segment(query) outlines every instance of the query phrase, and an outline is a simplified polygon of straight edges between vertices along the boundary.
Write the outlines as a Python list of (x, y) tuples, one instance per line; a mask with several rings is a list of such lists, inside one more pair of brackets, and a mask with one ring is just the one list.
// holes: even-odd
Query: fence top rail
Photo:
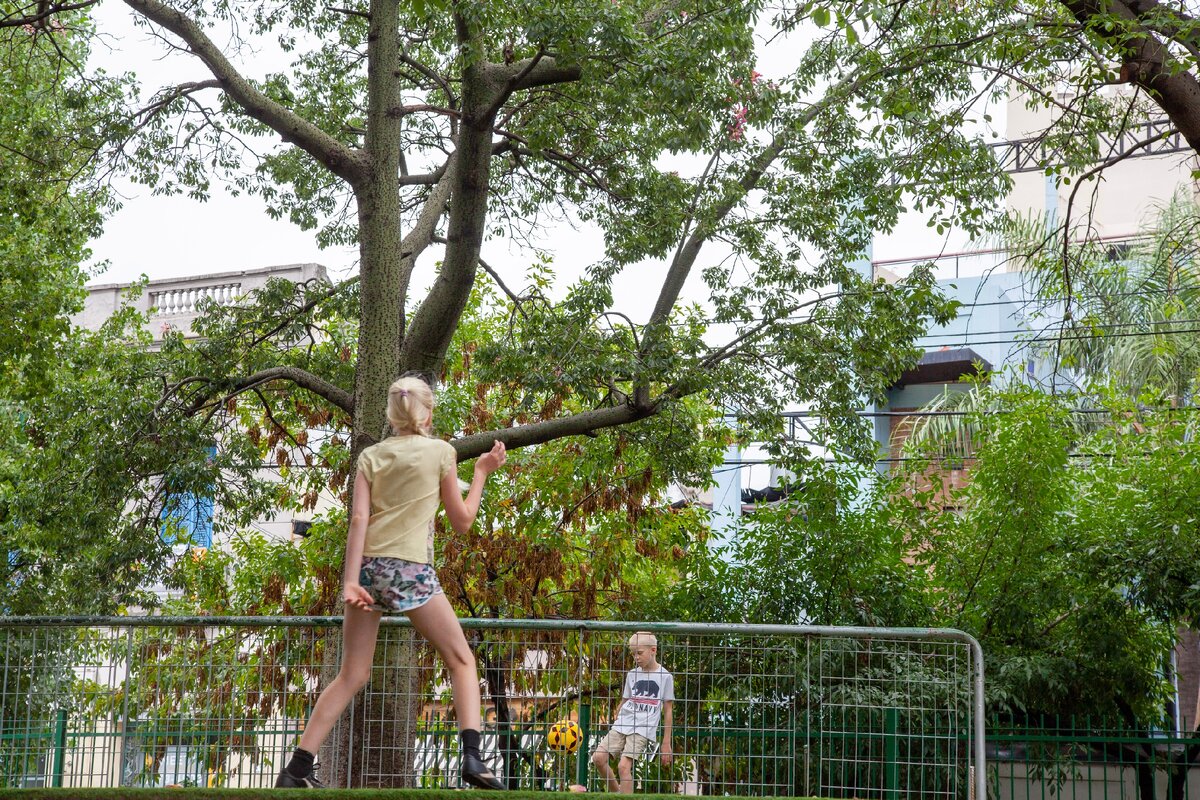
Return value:
[(1175, 732), (1153, 733), (1135, 730), (1123, 731), (1100, 731), (1058, 732), (1052, 731), (1040, 732), (1034, 729), (1027, 729), (1022, 732), (991, 727), (988, 734), (988, 741), (994, 743), (1057, 744), (1101, 745), (1106, 744), (1154, 745), (1169, 746), (1193, 746), (1200, 745), (1200, 739), (1192, 732)]
[[(462, 628), (472, 630), (511, 630), (629, 632), (643, 631), (674, 634), (727, 634), (762, 635), (803, 638), (808, 637), (884, 638), (913, 640), (930, 639), (961, 642), (977, 648), (978, 643), (969, 633), (949, 628), (911, 628), (721, 623), (574, 620), (568, 619), (507, 619), (459, 618)], [(219, 627), (336, 627), (342, 624), (342, 616), (0, 616), (0, 628), (87, 627)], [(384, 615), (381, 625), (391, 627), (411, 627), (408, 617)]]

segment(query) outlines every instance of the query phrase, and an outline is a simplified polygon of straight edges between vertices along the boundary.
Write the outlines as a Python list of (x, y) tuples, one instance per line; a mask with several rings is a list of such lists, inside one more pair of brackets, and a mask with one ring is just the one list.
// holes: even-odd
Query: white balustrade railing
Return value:
[(227, 283), (216, 285), (175, 288), (150, 292), (150, 304), (158, 315), (186, 314), (197, 313), (201, 299), (210, 298), (219, 305), (232, 305), (241, 295), (241, 283)]

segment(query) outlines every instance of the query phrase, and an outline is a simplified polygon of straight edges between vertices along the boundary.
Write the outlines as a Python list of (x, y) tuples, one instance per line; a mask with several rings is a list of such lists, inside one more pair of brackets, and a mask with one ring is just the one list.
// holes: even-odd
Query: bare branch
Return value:
[[(223, 387), (227, 390), (217, 405), (220, 405), (242, 393), (277, 380), (286, 380), (328, 401), (348, 414), (353, 414), (353, 398), (351, 393), (305, 370), (290, 366), (279, 366), (262, 370), (253, 374), (233, 381)], [(207, 394), (187, 408), (185, 413), (190, 415), (199, 412), (215, 400), (211, 394)]]
[(352, 186), (358, 184), (363, 178), (364, 168), (360, 152), (343, 144), (306, 119), (268, 97), (251, 85), (234, 67), (198, 24), (188, 16), (158, 0), (123, 0), (134, 10), (182, 39), (192, 53), (202, 60), (219, 82), (224, 92), (250, 116), (279, 133), (284, 141), (295, 144)]
[(361, 275), (354, 275), (332, 286), (326, 291), (309, 299), (309, 300), (295, 308), (293, 312), (282, 319), (274, 326), (257, 337), (249, 344), (247, 349), (255, 347), (283, 330), (297, 319), (326, 301), (338, 295), (344, 290), (360, 281)]
[[(523, 316), (527, 316), (522, 307), (523, 302), (519, 295), (515, 294), (504, 282), (496, 271), (481, 257), (478, 260), (479, 265), (490, 275), (497, 285), (512, 301), (517, 309)], [(434, 235), (432, 241), (442, 244), (446, 244), (447, 240), (443, 237)]]
[(209, 80), (189, 82), (165, 89), (157, 93), (150, 105), (136, 112), (134, 116), (138, 118), (142, 118), (142, 122), (138, 124), (137, 129), (142, 128), (152, 120), (154, 116), (164, 109), (175, 100), (199, 91), (212, 88), (221, 88), (220, 82), (214, 79)]
[(448, 107), (454, 107), (458, 105), (458, 98), (454, 93), (450, 84), (444, 77), (426, 65), (410, 57), (403, 49), (399, 57), (402, 63), (414, 69), (439, 86), (445, 95)]
[(344, 14), (348, 16), (353, 16), (369, 20), (370, 16), (369, 13), (353, 9), (342, 7), (329, 6), (328, 10), (338, 13)]

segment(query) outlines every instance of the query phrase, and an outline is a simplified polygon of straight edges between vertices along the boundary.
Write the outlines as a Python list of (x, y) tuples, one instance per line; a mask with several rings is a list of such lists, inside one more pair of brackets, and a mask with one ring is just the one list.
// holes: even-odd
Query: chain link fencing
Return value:
[[(590, 754), (615, 720), (632, 660), (627, 641), (638, 630), (658, 636), (658, 662), (673, 675), (670, 764), (662, 756), (664, 726), (634, 768), (635, 791), (683, 794), (953, 800), (984, 797), (983, 694), (982, 656), (977, 642), (962, 632), (944, 630), (546, 620), (465, 620), (460, 620), (479, 662), (484, 713), (483, 752), (490, 766), (512, 789), (559, 790), (574, 784), (605, 791)], [(65, 618), (0, 618), (0, 786), (269, 786), (294, 747), (321, 685), (335, 674), (340, 658), (340, 618), (165, 617)], [(445, 788), (458, 786), (459, 748), (449, 683), (442, 663), (401, 617), (383, 619), (372, 677), (320, 754), (324, 774), (342, 785)], [(552, 724), (575, 721), (581, 738), (575, 751), (551, 749), (546, 734)]]

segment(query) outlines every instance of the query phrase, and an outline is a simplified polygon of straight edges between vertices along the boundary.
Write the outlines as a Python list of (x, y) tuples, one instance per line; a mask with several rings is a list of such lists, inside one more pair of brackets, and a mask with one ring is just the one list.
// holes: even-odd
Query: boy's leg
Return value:
[(619, 791), (620, 787), (616, 777), (613, 772), (610, 765), (610, 753), (602, 749), (598, 749), (593, 755), (592, 762), (595, 767), (598, 774), (605, 782), (607, 790), (614, 793)]
[(608, 791), (615, 793), (620, 791), (620, 785), (609, 763), (613, 753), (620, 753), (624, 743), (624, 737), (616, 731), (610, 730), (606, 736), (602, 739), (592, 757), (592, 762), (597, 772), (604, 780)]
[(623, 755), (620, 760), (618, 765), (619, 777), (619, 785), (617, 791), (624, 794), (633, 794), (633, 759), (627, 755)]
[(457, 721), (463, 746), (462, 776), (464, 781), (478, 788), (491, 789), (505, 789), (504, 784), (485, 766), (480, 751), (481, 704), (478, 669), (475, 658), (466, 640), (457, 617), (444, 594), (438, 593), (419, 608), (411, 609), (407, 614), (415, 629), (433, 646), (446, 665), (450, 675)]
[(382, 614), (377, 611), (365, 611), (352, 606), (346, 606), (343, 627), (342, 660), (338, 675), (321, 694), (307, 722), (296, 752), (277, 779), (276, 786), (311, 786), (316, 783), (311, 776), (313, 759), (327, 736), (355, 695), (369, 680), (379, 625)]
[(635, 761), (639, 759), (650, 744), (649, 738), (636, 733), (631, 733), (625, 737), (618, 766), (619, 776), (619, 792), (627, 794), (633, 794), (633, 768)]

